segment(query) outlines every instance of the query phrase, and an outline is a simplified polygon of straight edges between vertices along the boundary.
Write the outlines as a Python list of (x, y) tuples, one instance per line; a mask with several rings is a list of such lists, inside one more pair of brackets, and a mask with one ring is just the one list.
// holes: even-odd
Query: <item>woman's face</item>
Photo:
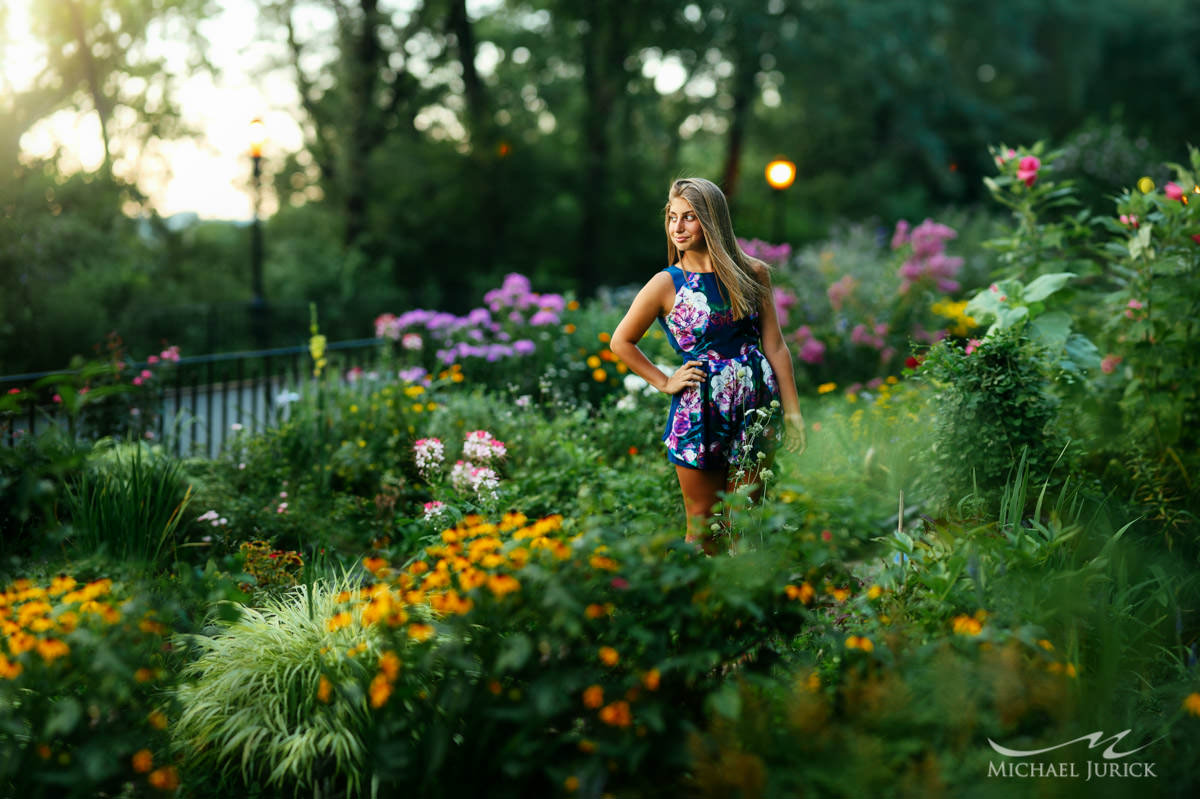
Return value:
[(667, 231), (668, 235), (681, 255), (689, 250), (702, 251), (706, 248), (701, 225), (690, 203), (681, 197), (675, 197), (670, 200), (667, 213)]

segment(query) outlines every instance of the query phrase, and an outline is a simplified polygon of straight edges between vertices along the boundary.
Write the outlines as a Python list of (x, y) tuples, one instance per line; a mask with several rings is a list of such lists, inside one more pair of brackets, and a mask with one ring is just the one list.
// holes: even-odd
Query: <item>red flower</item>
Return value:
[(1037, 177), (1038, 171), (1041, 165), (1040, 159), (1034, 156), (1026, 156), (1019, 161), (1017, 173), (1017, 179), (1025, 182), (1027, 186), (1032, 187)]
[(625, 579), (619, 576), (611, 579), (610, 583), (611, 586), (620, 590), (624, 590), (630, 588), (630, 583)]
[(915, 369), (920, 366), (922, 360), (914, 356), (909, 356), (905, 361), (905, 367), (911, 369)]

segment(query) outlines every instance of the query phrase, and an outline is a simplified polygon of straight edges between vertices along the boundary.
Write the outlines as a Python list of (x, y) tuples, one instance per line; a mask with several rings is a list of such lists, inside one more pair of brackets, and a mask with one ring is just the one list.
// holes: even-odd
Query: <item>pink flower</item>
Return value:
[(969, 355), (973, 353), (982, 343), (979, 339), (970, 339), (967, 343), (965, 349), (966, 354)]
[(1139, 227), (1139, 221), (1136, 215), (1128, 214), (1130, 215), (1121, 214), (1119, 218), (1120, 222), (1136, 229)]
[(630, 583), (624, 578), (618, 576), (611, 579), (610, 584), (611, 586), (620, 590), (624, 590), (630, 588)]
[(56, 393), (52, 397), (52, 401), (55, 403), (62, 403), (62, 399), (61, 395)]
[(894, 251), (905, 245), (909, 240), (909, 232), (910, 226), (907, 220), (902, 219), (897, 222), (894, 234), (891, 240), (891, 247)]
[(1122, 357), (1114, 354), (1109, 354), (1102, 359), (1101, 364), (1101, 369), (1104, 374), (1113, 374), (1119, 364), (1123, 361)]
[(835, 311), (840, 311), (845, 301), (853, 292), (857, 284), (854, 278), (849, 275), (845, 275), (837, 281), (829, 286), (827, 290), (827, 295), (831, 305)]
[(21, 392), (21, 389), (17, 388), (11, 388), (7, 393), (10, 395), (17, 394)]
[(154, 374), (149, 370), (141, 370), (140, 376), (145, 379), (150, 379)]
[(790, 309), (796, 305), (798, 301), (796, 296), (791, 292), (786, 289), (776, 287), (773, 292), (778, 321), (782, 327), (788, 324)]
[(1164, 193), (1168, 198), (1173, 200), (1182, 201), (1184, 193), (1182, 188), (1174, 182), (1168, 182), (1164, 187)]
[(1037, 178), (1038, 171), (1041, 165), (1040, 160), (1034, 156), (1026, 156), (1019, 161), (1017, 175), (1018, 180), (1024, 181), (1028, 187), (1032, 187)]
[(132, 379), (132, 385), (139, 386), (143, 384), (144, 380), (141, 376), (139, 376)]
[(160, 360), (159, 356), (151, 354), (147, 358), (147, 363), (152, 365), (158, 363)]
[(822, 363), (827, 346), (816, 338), (808, 338), (801, 347), (799, 354), (800, 359), (808, 363), (813, 364)]

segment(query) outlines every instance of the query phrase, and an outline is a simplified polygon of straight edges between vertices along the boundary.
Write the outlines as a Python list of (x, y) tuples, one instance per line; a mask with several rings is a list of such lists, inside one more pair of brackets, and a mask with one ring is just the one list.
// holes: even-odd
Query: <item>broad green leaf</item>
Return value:
[(1032, 337), (1051, 352), (1058, 352), (1062, 350), (1069, 336), (1072, 321), (1069, 315), (1061, 311), (1053, 311), (1041, 315), (1032, 321), (1030, 326)]
[(1076, 274), (1069, 272), (1041, 275), (1025, 287), (1023, 295), (1024, 301), (1030, 303), (1042, 300), (1060, 290)]
[(1066, 340), (1065, 348), (1068, 356), (1079, 366), (1086, 369), (1094, 369), (1099, 368), (1101, 357), (1099, 350), (1087, 337), (1079, 333), (1071, 333)]

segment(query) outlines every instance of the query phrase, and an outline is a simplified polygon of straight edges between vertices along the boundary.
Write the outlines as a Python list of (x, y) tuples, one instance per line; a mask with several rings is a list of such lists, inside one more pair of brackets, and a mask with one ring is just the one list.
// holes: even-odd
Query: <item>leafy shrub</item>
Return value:
[(1052, 426), (1058, 404), (1043, 369), (1041, 352), (1027, 339), (1014, 333), (1000, 333), (967, 350), (946, 342), (931, 347), (919, 373), (931, 383), (935, 392), (931, 406), (934, 441), (929, 454), (930, 467), (927, 484), (931, 495), (944, 504), (972, 495), (994, 506), (1016, 463), (1027, 450), (1031, 474), (1046, 477), (1063, 446)]
[(0, 678), (0, 792), (7, 796), (59, 795), (85, 797), (114, 795), (130, 785), (140, 795), (151, 787), (173, 787), (179, 781), (166, 747), (167, 714), (159, 706), (159, 691), (171, 675), (162, 640), (171, 619), (150, 601), (145, 591), (104, 578), (83, 584), (66, 575), (48, 581), (18, 580), (0, 592)]

